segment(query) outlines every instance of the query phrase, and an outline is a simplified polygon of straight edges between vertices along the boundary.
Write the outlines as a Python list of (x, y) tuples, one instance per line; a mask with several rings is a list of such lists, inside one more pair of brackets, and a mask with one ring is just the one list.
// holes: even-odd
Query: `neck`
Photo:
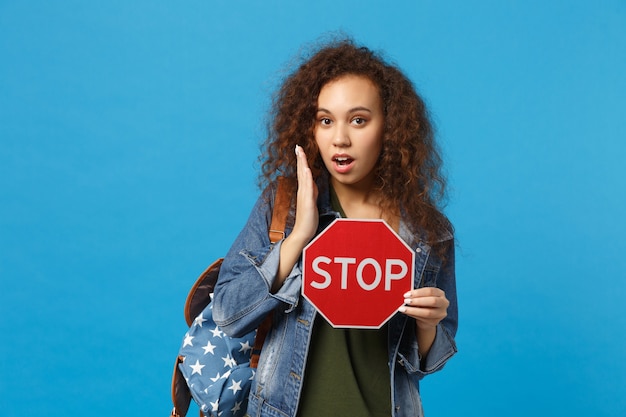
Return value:
[(331, 178), (331, 184), (342, 208), (347, 218), (366, 219), (384, 219), (397, 233), (399, 229), (400, 214), (384, 211), (381, 203), (382, 199), (382, 194), (371, 186), (365, 187), (342, 184)]
[(331, 177), (331, 184), (337, 195), (341, 201), (351, 202), (361, 204), (370, 204), (373, 202), (377, 201), (375, 197), (379, 193), (374, 190), (373, 182), (369, 181), (367, 183), (351, 184), (344, 184)]
[(382, 208), (380, 203), (381, 199), (380, 193), (370, 184), (349, 185), (341, 183), (331, 178), (331, 184), (344, 211), (347, 217), (354, 218), (382, 218)]

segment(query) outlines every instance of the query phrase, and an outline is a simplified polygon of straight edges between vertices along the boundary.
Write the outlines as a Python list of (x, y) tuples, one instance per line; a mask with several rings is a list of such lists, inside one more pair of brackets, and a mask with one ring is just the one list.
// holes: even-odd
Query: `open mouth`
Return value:
[(338, 166), (346, 166), (353, 162), (353, 159), (348, 157), (334, 157), (333, 160)]

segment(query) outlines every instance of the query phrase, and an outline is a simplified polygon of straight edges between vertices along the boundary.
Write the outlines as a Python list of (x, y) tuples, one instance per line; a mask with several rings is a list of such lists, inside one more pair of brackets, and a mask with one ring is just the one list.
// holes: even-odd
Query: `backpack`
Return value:
[[(213, 321), (211, 298), (223, 259), (221, 258), (215, 261), (199, 276), (189, 292), (185, 304), (184, 311), (185, 319), (189, 329), (185, 335), (174, 366), (171, 387), (173, 407), (170, 417), (186, 417), (192, 397), (200, 409), (200, 417), (206, 416), (237, 417), (245, 415), (247, 406), (249, 392), (265, 337), (271, 326), (271, 313), (257, 329), (240, 338), (232, 338), (224, 334)], [(271, 223), (268, 233), (271, 243), (275, 243), (284, 237), (284, 231), (290, 204), (290, 197), (287, 192), (282, 176), (278, 182)]]

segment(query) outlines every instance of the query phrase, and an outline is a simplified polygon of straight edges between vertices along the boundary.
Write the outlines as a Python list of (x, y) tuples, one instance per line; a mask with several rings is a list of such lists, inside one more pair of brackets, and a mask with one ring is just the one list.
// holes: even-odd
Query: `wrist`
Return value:
[(435, 332), (438, 325), (439, 324), (433, 324), (421, 322), (420, 321), (416, 319), (416, 324), (418, 331), (423, 332)]
[(300, 250), (298, 250), (300, 253), (309, 242), (313, 238), (299, 232), (294, 229), (284, 240), (283, 245), (286, 244)]

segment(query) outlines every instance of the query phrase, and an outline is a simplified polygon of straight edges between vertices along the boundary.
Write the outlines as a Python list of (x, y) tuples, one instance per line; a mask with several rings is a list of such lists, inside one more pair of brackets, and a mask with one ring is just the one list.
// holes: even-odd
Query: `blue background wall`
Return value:
[(0, 0), (0, 408), (5, 416), (42, 415), (166, 415), (170, 410), (169, 385), (173, 361), (185, 329), (182, 308), (189, 286), (208, 263), (225, 252), (243, 224), (256, 196), (256, 160), (269, 96), (284, 67), (301, 45), (339, 28), (375, 49), (382, 49), (408, 73), (428, 101), (437, 124), (452, 188), (448, 213), (459, 231), (458, 280), (460, 303), (459, 353), (441, 373), (424, 380), (422, 391), (429, 416), (623, 416), (626, 409), (625, 220), (626, 3), (622, 1), (431, 1), (297, 2), (153, 1), (61, 2)]

